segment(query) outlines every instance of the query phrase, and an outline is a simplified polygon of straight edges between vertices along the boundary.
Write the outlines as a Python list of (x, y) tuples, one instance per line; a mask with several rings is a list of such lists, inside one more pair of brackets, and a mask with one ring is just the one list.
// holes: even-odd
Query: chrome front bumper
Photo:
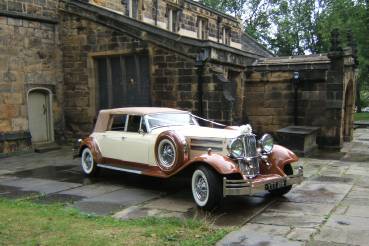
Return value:
[(260, 181), (251, 179), (249, 180), (230, 180), (224, 177), (223, 180), (223, 196), (242, 195), (251, 195), (268, 190), (266, 186), (271, 186), (275, 184), (281, 184), (281, 183), (285, 186), (296, 184), (300, 184), (303, 180), (303, 169), (300, 165), (297, 170), (297, 174), (283, 177), (273, 178), (269, 179), (265, 181)]

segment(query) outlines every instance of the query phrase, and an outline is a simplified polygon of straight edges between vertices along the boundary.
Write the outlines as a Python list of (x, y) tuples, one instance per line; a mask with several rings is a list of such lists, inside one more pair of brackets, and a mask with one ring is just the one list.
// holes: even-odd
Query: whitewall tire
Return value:
[(198, 207), (208, 210), (214, 208), (217, 204), (221, 202), (222, 198), (222, 189), (220, 176), (213, 170), (209, 167), (203, 166), (199, 166), (201, 167), (196, 168), (192, 175), (191, 184), (191, 188), (194, 200)]
[(81, 167), (84, 174), (88, 176), (92, 176), (96, 174), (98, 170), (98, 166), (97, 168), (96, 163), (94, 160), (93, 155), (90, 149), (88, 148), (84, 148), (81, 155)]

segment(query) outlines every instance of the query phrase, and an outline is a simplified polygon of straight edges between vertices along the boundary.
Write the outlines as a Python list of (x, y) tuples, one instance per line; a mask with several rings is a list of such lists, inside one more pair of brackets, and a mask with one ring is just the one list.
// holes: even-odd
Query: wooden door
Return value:
[(97, 93), (98, 105), (99, 109), (135, 106), (150, 106), (151, 101), (150, 96), (149, 62), (147, 54), (134, 54), (134, 55), (103, 57), (96, 59), (97, 69), (98, 90)]
[(49, 111), (49, 107), (48, 94), (44, 93), (41, 91), (30, 91), (28, 98), (28, 106), (29, 124), (29, 128), (32, 138), (32, 143), (41, 143), (50, 141), (49, 126), (48, 118)]

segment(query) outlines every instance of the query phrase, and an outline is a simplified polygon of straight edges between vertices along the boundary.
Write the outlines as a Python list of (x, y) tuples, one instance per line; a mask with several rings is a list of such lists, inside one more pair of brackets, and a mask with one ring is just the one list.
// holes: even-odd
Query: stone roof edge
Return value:
[(233, 21), (238, 22), (238, 19), (230, 15), (217, 10), (212, 8), (205, 5), (200, 2), (198, 2), (191, 0), (185, 0), (185, 2), (192, 4), (205, 9), (212, 12), (222, 16), (223, 17), (227, 18)]
[(157, 35), (163, 36), (169, 39), (175, 40), (177, 42), (181, 42), (185, 44), (195, 46), (201, 48), (213, 48), (243, 56), (256, 59), (264, 57), (261, 55), (246, 51), (227, 46), (208, 40), (200, 40), (180, 35), (158, 27), (139, 21), (116, 12), (106, 8), (88, 3), (87, 3), (82, 0), (62, 0), (64, 3), (78, 7), (87, 10), (98, 9), (101, 11), (105, 11), (106, 14), (119, 18), (120, 21), (125, 22), (125, 24), (139, 28), (146, 32), (150, 33), (154, 33)]
[(250, 35), (246, 32), (243, 32), (242, 35), (253, 41), (256, 45), (267, 53), (271, 55), (273, 57), (275, 57), (275, 54), (268, 49), (267, 47), (262, 44), (257, 40)]

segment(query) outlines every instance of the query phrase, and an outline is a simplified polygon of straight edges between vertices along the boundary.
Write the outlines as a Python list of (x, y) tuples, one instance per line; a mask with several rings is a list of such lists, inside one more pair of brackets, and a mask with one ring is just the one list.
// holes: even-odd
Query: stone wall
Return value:
[[(354, 89), (355, 77), (355, 67), (352, 54), (349, 49), (347, 52), (332, 52), (326, 55), (292, 57), (266, 58), (261, 60), (256, 66), (251, 66), (246, 74), (246, 99), (245, 104), (246, 116), (258, 133), (266, 132), (274, 133), (279, 129), (292, 125), (309, 126), (315, 126), (321, 128), (317, 140), (319, 147), (341, 148), (345, 134), (348, 140), (352, 136), (353, 122), (354, 92), (349, 90), (346, 94), (349, 82)], [(293, 75), (296, 71), (300, 74), (297, 83), (297, 122), (295, 122), (295, 91)], [(344, 101), (350, 101), (346, 106)], [(343, 132), (345, 127), (347, 132)]]
[(62, 17), (62, 24), (61, 37), (63, 56), (64, 84), (64, 94), (67, 99), (64, 108), (66, 124), (66, 135), (70, 137), (80, 136), (91, 132), (94, 119), (97, 113), (96, 102), (96, 87), (94, 61), (94, 56), (112, 55), (128, 53), (134, 53), (143, 49), (147, 50), (147, 44), (144, 43), (125, 34), (120, 33), (98, 24), (72, 15), (64, 14)]
[(0, 0), (0, 11), (7, 11), (11, 13), (25, 14), (30, 16), (41, 17), (53, 18), (57, 17), (57, 12), (58, 0), (37, 0), (33, 1), (25, 0), (17, 0), (19, 1), (11, 0)]
[[(53, 103), (52, 107), (54, 119), (50, 120), (54, 123), (55, 137), (59, 137), (62, 133), (63, 129), (62, 96), (62, 84), (61, 55), (59, 47), (59, 43), (58, 28), (55, 24), (55, 18), (57, 15), (57, 1), (0, 1), (0, 11), (7, 11), (0, 18), (0, 121), (0, 153), (8, 153), (31, 148), (30, 136), (28, 124), (27, 93), (30, 90), (37, 87), (48, 88), (53, 94)], [(7, 13), (12, 15), (12, 17), (7, 16)]]
[(94, 4), (107, 8), (111, 9), (115, 11), (122, 12), (120, 13), (126, 14), (127, 8), (125, 2), (124, 2), (121, 0), (91, 0), (90, 3)]
[[(231, 46), (241, 49), (241, 37), (242, 29), (238, 20), (231, 16), (212, 10), (197, 2), (184, 0), (180, 1), (160, 0), (153, 1), (145, 0), (138, 0), (138, 10), (139, 14), (138, 19), (149, 24), (155, 25), (166, 30), (168, 27), (168, 16), (167, 12), (169, 7), (178, 10), (177, 21), (179, 21), (179, 30), (174, 30), (182, 35), (194, 38), (197, 38), (197, 23), (199, 18), (202, 18), (207, 21), (208, 39), (215, 42), (222, 42), (223, 27), (230, 29), (230, 34)], [(123, 1), (119, 0), (90, 0), (90, 3), (104, 7), (121, 13), (127, 15), (127, 4), (128, 0)]]
[[(172, 107), (187, 110), (199, 115), (198, 84), (198, 69), (195, 65), (195, 60), (161, 48), (153, 47), (153, 63), (152, 86), (153, 106)], [(205, 63), (202, 75), (203, 100), (203, 117), (228, 124), (243, 121), (242, 114), (242, 108), (244, 97), (244, 90), (239, 87), (243, 84), (241, 78), (236, 78), (233, 84), (229, 81), (230, 87), (234, 86), (234, 90), (230, 92), (236, 101), (232, 105), (226, 98), (224, 91), (228, 86), (226, 82), (217, 79), (217, 75), (227, 78), (227, 74), (231, 68), (227, 66), (210, 63)], [(236, 90), (240, 94), (236, 96)]]
[[(273, 133), (279, 129), (294, 124), (294, 87), (292, 78), (294, 70), (282, 72), (278, 71), (273, 71), (263, 72), (259, 71), (253, 73), (247, 77), (246, 88), (246, 109), (248, 118), (253, 125), (259, 132), (264, 131)], [(322, 115), (325, 112), (326, 92), (325, 86), (326, 70), (309, 70), (307, 71), (300, 71), (300, 82), (298, 86), (298, 109), (297, 120), (299, 125), (321, 126)]]
[[(149, 55), (150, 63), (151, 95), (151, 102), (152, 106), (170, 107), (184, 109), (198, 114), (198, 96), (197, 92), (198, 80), (197, 70), (194, 58), (144, 42), (90, 21), (65, 13), (62, 18), (61, 43), (62, 41), (64, 77), (64, 95), (66, 99), (64, 106), (66, 134), (69, 138), (88, 134), (92, 130), (94, 118), (97, 114), (96, 89), (97, 85), (96, 76), (96, 70), (94, 66), (94, 57), (109, 56), (123, 54), (133, 54), (144, 51)], [(204, 95), (203, 100), (204, 116), (218, 121), (229, 122), (231, 109), (224, 96), (222, 82), (215, 79), (213, 74), (215, 69), (213, 64), (206, 63), (203, 75), (203, 85)], [(225, 66), (217, 65), (217, 71), (221, 73), (227, 70)]]

